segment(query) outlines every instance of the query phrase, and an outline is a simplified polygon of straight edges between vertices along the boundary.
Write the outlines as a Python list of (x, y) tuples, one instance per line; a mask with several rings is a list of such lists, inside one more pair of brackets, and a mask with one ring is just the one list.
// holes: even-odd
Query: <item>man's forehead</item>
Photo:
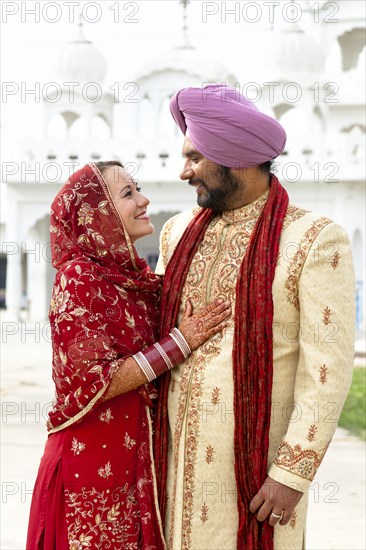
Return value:
[(201, 154), (194, 146), (189, 136), (187, 134), (184, 139), (183, 147), (182, 151), (183, 155), (191, 154), (195, 153), (196, 154)]

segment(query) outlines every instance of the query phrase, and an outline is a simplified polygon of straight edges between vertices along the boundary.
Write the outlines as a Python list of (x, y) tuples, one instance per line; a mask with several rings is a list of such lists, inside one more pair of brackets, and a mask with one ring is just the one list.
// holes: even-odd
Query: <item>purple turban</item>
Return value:
[(184, 135), (188, 132), (194, 146), (201, 154), (217, 164), (232, 168), (241, 168), (259, 165), (275, 158), (283, 152), (286, 141), (286, 134), (284, 129), (275, 119), (264, 114), (248, 99), (226, 84), (210, 85), (204, 88), (185, 88), (181, 90), (172, 97), (170, 105), (172, 116)]

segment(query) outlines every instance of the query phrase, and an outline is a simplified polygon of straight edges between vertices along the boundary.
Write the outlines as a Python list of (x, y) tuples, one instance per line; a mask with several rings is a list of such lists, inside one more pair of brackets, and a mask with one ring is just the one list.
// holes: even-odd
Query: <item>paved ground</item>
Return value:
[[(0, 550), (24, 550), (29, 509), (33, 485), (46, 436), (45, 425), (48, 408), (53, 395), (53, 388), (50, 377), (50, 361), (51, 357), (48, 329), (41, 324), (29, 326), (6, 322), (3, 317), (1, 325), (1, 379), (2, 409), (1, 444), (1, 535)], [(342, 429), (338, 429), (310, 492), (307, 541), (307, 550), (366, 550), (365, 525), (365, 444)]]

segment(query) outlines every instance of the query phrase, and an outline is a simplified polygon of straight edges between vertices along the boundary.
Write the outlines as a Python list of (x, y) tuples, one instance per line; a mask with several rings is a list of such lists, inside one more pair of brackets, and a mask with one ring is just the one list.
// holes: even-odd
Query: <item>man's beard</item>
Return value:
[(240, 181), (235, 175), (231, 174), (229, 168), (218, 166), (217, 174), (216, 172), (215, 176), (220, 187), (213, 189), (208, 189), (204, 181), (203, 180), (201, 185), (206, 189), (206, 196), (199, 195), (197, 199), (198, 205), (205, 208), (209, 208), (218, 213), (231, 209), (230, 206), (233, 196), (238, 192), (240, 185)]

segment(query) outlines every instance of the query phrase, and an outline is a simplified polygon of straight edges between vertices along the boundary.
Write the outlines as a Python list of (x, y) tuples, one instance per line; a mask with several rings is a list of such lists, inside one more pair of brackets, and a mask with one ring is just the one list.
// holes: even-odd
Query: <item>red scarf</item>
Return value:
[[(273, 529), (267, 522), (259, 523), (254, 514), (249, 513), (249, 504), (266, 479), (270, 421), (273, 368), (273, 342), (272, 331), (273, 311), (272, 288), (282, 227), (288, 204), (288, 195), (276, 177), (272, 174), (269, 197), (252, 233), (246, 254), (241, 266), (236, 289), (235, 330), (232, 356), (233, 360), (235, 427), (234, 439), (235, 453), (235, 467), (239, 521), (237, 539), (237, 550), (273, 550)], [(175, 325), (179, 310), (181, 293), (193, 258), (215, 213), (208, 209), (202, 209), (187, 227), (172, 256), (166, 270), (161, 307), (161, 333), (163, 337)], [(159, 400), (157, 410), (154, 448), (156, 462), (159, 466), (157, 474), (161, 512), (164, 519), (166, 511), (166, 501), (167, 457), (169, 432), (167, 406), (170, 377), (169, 373), (161, 379)], [(245, 423), (238, 421), (245, 418)]]
[(54, 268), (58, 269), (54, 284), (50, 311), (53, 351), (53, 377), (56, 387), (56, 403), (49, 415), (49, 429), (65, 427), (94, 408), (109, 383), (113, 370), (112, 360), (127, 358), (155, 341), (158, 336), (158, 307), (161, 281), (138, 256), (126, 233), (105, 181), (95, 165), (89, 164), (71, 176), (53, 201), (51, 212), (51, 242)]

